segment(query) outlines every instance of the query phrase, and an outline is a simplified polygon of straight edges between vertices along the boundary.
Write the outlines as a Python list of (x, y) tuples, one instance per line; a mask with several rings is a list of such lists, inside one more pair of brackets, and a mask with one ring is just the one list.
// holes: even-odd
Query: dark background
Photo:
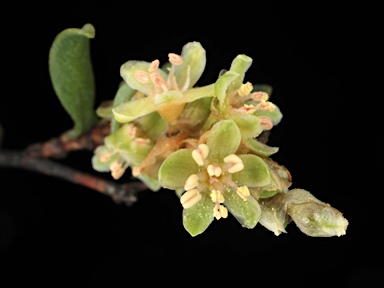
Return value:
[[(283, 285), (301, 287), (323, 284), (332, 287), (360, 287), (383, 279), (379, 269), (383, 251), (379, 234), (382, 220), (377, 216), (381, 206), (376, 195), (383, 192), (380, 178), (383, 140), (381, 123), (376, 121), (379, 93), (368, 93), (367, 89), (375, 84), (374, 78), (365, 79), (379, 59), (373, 58), (377, 25), (373, 14), (377, 8), (357, 3), (341, 6), (321, 4), (258, 4), (225, 3), (208, 8), (188, 1), (175, 5), (144, 2), (140, 4), (86, 3), (58, 1), (53, 4), (10, 4), (3, 8), (2, 31), (2, 89), (0, 101), (0, 120), (5, 131), (3, 147), (9, 149), (22, 149), (32, 143), (45, 141), (71, 128), (72, 123), (53, 92), (48, 73), (48, 52), (55, 35), (67, 28), (80, 28), (86, 23), (94, 24), (97, 36), (91, 40), (91, 50), (97, 86), (96, 104), (114, 97), (120, 80), (119, 67), (128, 60), (159, 60), (164, 63), (168, 52), (179, 53), (183, 45), (190, 41), (200, 41), (207, 52), (207, 67), (198, 84), (205, 85), (214, 82), (221, 69), (226, 69), (237, 54), (246, 54), (254, 59), (245, 77), (249, 82), (271, 84), (274, 89), (271, 100), (280, 107), (283, 114), (282, 122), (272, 130), (269, 144), (281, 148), (272, 158), (289, 169), (293, 177), (293, 188), (302, 188), (341, 211), (350, 223), (345, 237), (314, 238), (304, 235), (292, 222), (287, 229), (288, 233), (277, 237), (259, 224), (254, 230), (243, 229), (233, 218), (214, 222), (202, 235), (192, 238), (181, 225), (181, 206), (173, 191), (142, 192), (133, 206), (116, 205), (111, 199), (92, 190), (61, 180), (22, 170), (0, 168), (0, 263), (5, 269), (0, 269), (0, 288), (22, 283), (53, 287), (77, 284), (82, 287), (148, 287), (154, 284), (193, 286), (207, 284), (222, 285), (228, 282), (257, 285), (262, 282), (272, 287)], [(76, 152), (61, 162), (96, 175), (91, 166), (91, 152)], [(367, 62), (373, 65), (369, 70), (362, 65)]]

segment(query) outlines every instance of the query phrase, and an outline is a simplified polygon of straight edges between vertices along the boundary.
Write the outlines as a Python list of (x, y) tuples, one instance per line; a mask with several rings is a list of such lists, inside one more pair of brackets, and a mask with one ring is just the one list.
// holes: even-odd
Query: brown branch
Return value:
[(41, 173), (48, 176), (52, 176), (66, 180), (89, 188), (111, 197), (116, 203), (123, 203), (130, 205), (136, 201), (135, 193), (149, 189), (143, 182), (131, 182), (128, 184), (120, 184), (110, 181), (101, 179), (89, 174), (85, 173), (79, 171), (48, 159), (39, 158), (33, 157), (27, 153), (23, 152), (6, 150), (0, 150), (0, 167), (22, 168), (31, 171)]
[(38, 143), (30, 145), (27, 149), (26, 153), (30, 153), (29, 154), (34, 157), (49, 158), (64, 158), (69, 152), (79, 150), (94, 150), (98, 146), (103, 144), (104, 138), (105, 136), (109, 135), (110, 129), (110, 121), (101, 121), (96, 124), (89, 132), (82, 134), (78, 139), (72, 139), (68, 137), (69, 131), (62, 134), (59, 137), (53, 138), (43, 143)]
[[(104, 144), (104, 137), (108, 135), (110, 130), (110, 121), (101, 121), (94, 126), (89, 132), (85, 133), (76, 139), (69, 139), (68, 132), (62, 133), (59, 137), (51, 139), (45, 142), (33, 144), (27, 147), (24, 151), (0, 150), (0, 167), (7, 167), (24, 169), (63, 179), (73, 183), (81, 185), (109, 196), (117, 203), (124, 203), (129, 206), (136, 201), (135, 193), (149, 189), (146, 185), (140, 181), (121, 184), (99, 178), (90, 174), (85, 173), (48, 159), (46, 158), (64, 158), (69, 152), (79, 150), (93, 150), (98, 146)], [(4, 135), (0, 129), (0, 137)]]

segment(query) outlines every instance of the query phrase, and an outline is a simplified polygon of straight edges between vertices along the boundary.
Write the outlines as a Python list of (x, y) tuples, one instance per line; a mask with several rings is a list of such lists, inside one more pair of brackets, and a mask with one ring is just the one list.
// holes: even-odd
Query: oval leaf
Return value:
[(63, 107), (73, 120), (74, 126), (70, 133), (70, 137), (76, 138), (82, 133), (90, 129), (97, 121), (97, 117), (94, 108), (95, 88), (94, 77), (90, 53), (90, 39), (95, 37), (95, 28), (90, 24), (85, 24), (82, 29), (72, 28), (64, 30), (55, 37), (49, 52), (49, 71), (52, 84), (56, 94)]

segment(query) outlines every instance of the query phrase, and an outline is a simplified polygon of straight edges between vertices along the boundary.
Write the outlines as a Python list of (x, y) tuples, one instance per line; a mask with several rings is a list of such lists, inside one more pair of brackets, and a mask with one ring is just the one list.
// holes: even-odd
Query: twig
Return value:
[[(108, 135), (110, 131), (110, 121), (101, 121), (94, 126), (89, 132), (85, 133), (76, 139), (70, 139), (67, 131), (58, 137), (54, 138), (42, 143), (32, 144), (22, 151), (16, 151), (0, 149), (0, 167), (7, 167), (24, 169), (63, 179), (89, 188), (111, 197), (117, 203), (124, 203), (129, 206), (136, 201), (135, 193), (149, 189), (143, 182), (131, 182), (127, 184), (120, 184), (99, 178), (95, 176), (85, 173), (48, 159), (46, 158), (64, 158), (69, 152), (79, 150), (93, 150), (98, 146), (104, 144), (104, 137)], [(0, 142), (3, 134), (0, 126)]]
[(120, 184), (110, 181), (101, 179), (89, 174), (85, 173), (79, 171), (48, 159), (39, 158), (33, 157), (27, 153), (23, 152), (6, 150), (0, 150), (0, 167), (5, 167), (20, 168), (39, 173), (60, 178), (89, 188), (109, 196), (117, 203), (124, 202), (127, 206), (132, 204), (137, 200), (134, 193), (147, 190), (147, 186), (141, 182), (131, 182), (128, 184)]
[(26, 153), (27, 153), (34, 157), (49, 158), (64, 158), (69, 152), (79, 150), (94, 150), (98, 146), (103, 144), (104, 138), (105, 136), (109, 135), (110, 129), (110, 121), (101, 121), (94, 126), (89, 132), (82, 134), (78, 139), (72, 139), (68, 137), (69, 132), (66, 132), (60, 135), (59, 137), (53, 138), (43, 143), (39, 143), (33, 144), (26, 148)]

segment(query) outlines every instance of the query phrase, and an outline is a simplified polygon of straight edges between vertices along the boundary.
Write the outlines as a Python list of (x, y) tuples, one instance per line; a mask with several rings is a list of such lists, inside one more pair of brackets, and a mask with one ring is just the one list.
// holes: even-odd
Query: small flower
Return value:
[(159, 67), (159, 60), (157, 59), (150, 63), (143, 61), (137, 61), (131, 60), (122, 65), (120, 70), (122, 78), (131, 88), (143, 93), (146, 97), (131, 100), (114, 107), (112, 111), (116, 120), (121, 123), (129, 122), (155, 111), (160, 112), (158, 113), (172, 125), (181, 113), (186, 103), (189, 103), (204, 97), (213, 97), (213, 84), (206, 86), (196, 88), (192, 88), (197, 82), (204, 70), (206, 62), (206, 55), (205, 50), (199, 42), (190, 42), (183, 47), (181, 55), (170, 53), (168, 55), (170, 66), (166, 72)]
[[(196, 235), (201, 233), (207, 228), (214, 218), (218, 219), (226, 218), (230, 211), (244, 227), (252, 228), (257, 224), (260, 211), (257, 201), (250, 194), (248, 188), (267, 185), (270, 181), (269, 171), (263, 160), (256, 155), (246, 154), (237, 155), (236, 152), (239, 147), (241, 139), (240, 131), (233, 120), (223, 120), (216, 123), (208, 133), (205, 143), (201, 143), (194, 149), (179, 149), (167, 157), (159, 169), (159, 180), (162, 187), (175, 190), (180, 189), (186, 190), (180, 199), (184, 209), (183, 213), (184, 225), (191, 235)], [(198, 215), (211, 215), (202, 218)]]
[(137, 165), (143, 161), (153, 146), (151, 140), (147, 138), (138, 137), (137, 132), (137, 127), (131, 123), (126, 123), (114, 132), (103, 139), (105, 144), (100, 146), (95, 149), (92, 161), (93, 168), (97, 171), (102, 172), (111, 172), (111, 176), (115, 179), (119, 179), (130, 165)]

